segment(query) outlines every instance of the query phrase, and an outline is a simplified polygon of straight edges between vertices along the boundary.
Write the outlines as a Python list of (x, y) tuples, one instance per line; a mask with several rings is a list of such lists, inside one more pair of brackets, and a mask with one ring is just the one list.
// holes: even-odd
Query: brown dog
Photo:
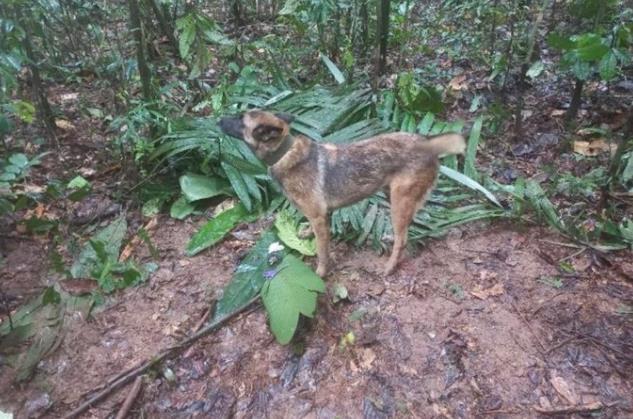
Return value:
[(323, 277), (327, 273), (330, 232), (329, 214), (331, 210), (349, 205), (368, 197), (385, 186), (389, 187), (394, 240), (393, 251), (385, 269), (385, 274), (392, 273), (399, 261), (407, 240), (408, 227), (417, 210), (423, 205), (435, 182), (439, 166), (438, 155), (463, 153), (465, 146), (464, 138), (458, 134), (446, 134), (427, 139), (416, 134), (401, 132), (380, 135), (350, 144), (339, 146), (327, 143), (318, 143), (302, 135), (292, 137), (289, 125), (293, 119), (290, 115), (253, 110), (237, 117), (223, 118), (219, 125), (225, 133), (244, 140), (257, 156), (268, 165), (271, 176), (280, 183), (286, 196), (307, 218), (316, 236), (318, 260), (316, 273)]

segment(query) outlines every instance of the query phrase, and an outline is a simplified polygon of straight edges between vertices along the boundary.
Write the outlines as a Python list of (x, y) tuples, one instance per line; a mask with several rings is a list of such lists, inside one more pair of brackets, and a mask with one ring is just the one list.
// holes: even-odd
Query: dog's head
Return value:
[(290, 128), (289, 125), (294, 119), (291, 115), (282, 113), (272, 113), (259, 110), (252, 110), (242, 115), (231, 117), (226, 117), (221, 119), (219, 125), (223, 132), (234, 137), (244, 140), (260, 159), (265, 159), (266, 156), (273, 155), (284, 142), (289, 133)]

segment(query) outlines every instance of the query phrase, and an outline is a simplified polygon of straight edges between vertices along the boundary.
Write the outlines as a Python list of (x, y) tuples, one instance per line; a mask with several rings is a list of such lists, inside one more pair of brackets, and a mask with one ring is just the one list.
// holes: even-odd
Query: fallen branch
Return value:
[(549, 415), (574, 414), (572, 413), (586, 413), (595, 411), (600, 410), (606, 407), (611, 407), (615, 404), (609, 405), (605, 405), (599, 401), (591, 403), (582, 405), (568, 406), (564, 407), (545, 409), (534, 405), (534, 410), (542, 414)]
[(123, 372), (103, 386), (98, 387), (103, 389), (62, 418), (67, 419), (76, 417), (92, 406), (106, 397), (111, 393), (164, 360), (172, 357), (178, 354), (182, 350), (206, 335), (220, 328), (230, 320), (247, 309), (260, 298), (258, 295), (233, 312), (209, 324), (196, 333), (172, 346), (162, 350), (139, 365)]
[(134, 382), (131, 390), (124, 402), (115, 419), (124, 419), (127, 415), (138, 395), (140, 391), (142, 383), (142, 376), (137, 376)]

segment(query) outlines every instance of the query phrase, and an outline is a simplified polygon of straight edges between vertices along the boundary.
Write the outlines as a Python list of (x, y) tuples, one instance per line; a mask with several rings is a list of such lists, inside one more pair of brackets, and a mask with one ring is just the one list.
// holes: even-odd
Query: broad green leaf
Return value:
[(330, 60), (326, 55), (322, 54), (320, 54), (321, 59), (324, 63), (338, 84), (342, 84), (345, 83), (345, 77), (338, 67), (337, 67), (335, 63)]
[[(261, 237), (238, 266), (229, 284), (225, 287), (222, 297), (218, 302), (215, 310), (214, 319), (221, 318), (237, 309), (257, 295), (260, 291), (266, 279), (264, 275), (266, 272), (274, 269), (274, 264), (269, 264), (269, 258), (273, 256), (269, 252), (270, 246), (278, 241), (277, 236), (271, 231), (266, 231)], [(282, 251), (278, 257), (283, 257), (286, 251)]]
[(536, 78), (543, 72), (544, 68), (544, 64), (541, 60), (537, 60), (539, 61), (534, 62), (531, 66), (526, 72), (526, 76), (532, 79)]
[(15, 166), (21, 169), (22, 169), (28, 166), (28, 160), (27, 156), (21, 153), (15, 153), (17, 154), (12, 154), (9, 158), (9, 162)]
[(493, 194), (485, 188), (480, 184), (472, 179), (454, 170), (444, 166), (440, 166), (440, 172), (446, 176), (463, 185), (471, 189), (478, 191), (482, 193), (492, 202), (496, 205), (501, 207), (501, 205)]
[[(45, 357), (55, 344), (60, 337), (61, 327), (61, 322), (56, 322), (58, 323), (51, 326), (42, 327), (35, 336), (28, 350), (21, 358), (17, 371), (16, 380), (19, 382), (24, 381), (30, 377), (38, 363)], [(59, 316), (59, 307), (55, 313), (51, 313), (51, 315)]]
[(633, 152), (632, 152), (628, 154), (627, 164), (622, 174), (622, 179), (624, 182), (628, 182), (633, 179)]
[(186, 255), (192, 256), (215, 244), (225, 237), (240, 221), (251, 221), (257, 218), (257, 214), (250, 214), (240, 202), (233, 207), (222, 212), (205, 224), (189, 241), (186, 248)]
[[(120, 246), (127, 230), (127, 223), (124, 216), (121, 216), (94, 235), (91, 240), (95, 242), (100, 242), (104, 244), (104, 249), (107, 254), (109, 259), (114, 260), (118, 259)], [(73, 278), (81, 278), (90, 277), (93, 269), (98, 263), (99, 259), (92, 245), (88, 242), (83, 247), (81, 252), (71, 267), (70, 272)]]
[(547, 38), (547, 43), (554, 48), (560, 50), (569, 50), (574, 48), (575, 44), (570, 38), (556, 33), (550, 33)]
[(160, 197), (156, 197), (149, 200), (143, 204), (142, 209), (142, 215), (146, 217), (151, 217), (159, 213), (164, 202), (164, 199)]
[(608, 53), (604, 55), (600, 61), (599, 65), (599, 69), (600, 75), (603, 80), (608, 81), (614, 78), (617, 74), (617, 58), (615, 54), (610, 50)]
[(249, 213), (252, 209), (252, 204), (247, 185), (245, 183), (241, 175), (237, 169), (229, 164), (222, 162), (221, 166), (225, 173), (231, 185), (233, 190), (244, 206)]
[(190, 48), (195, 40), (196, 30), (195, 23), (191, 20), (186, 20), (179, 38), (179, 51), (182, 59), (188, 59)]
[(6, 135), (10, 132), (12, 128), (11, 124), (9, 120), (4, 114), (0, 114), (0, 136)]
[(479, 175), (475, 167), (475, 162), (477, 150), (480, 138), (481, 131), (483, 122), (483, 117), (479, 116), (475, 121), (472, 129), (470, 133), (467, 145), (464, 161), (464, 174), (474, 180), (479, 181)]
[(184, 196), (190, 202), (213, 197), (220, 195), (226, 195), (229, 189), (229, 185), (223, 179), (193, 174), (187, 174), (180, 177), (179, 180), (180, 186)]
[(278, 342), (283, 345), (289, 343), (295, 333), (300, 314), (310, 317), (314, 317), (318, 292), (325, 292), (325, 283), (306, 265), (293, 255), (288, 254), (279, 266), (277, 274), (265, 284), (262, 290), (262, 300), (269, 316), (270, 327)]
[(291, 215), (286, 211), (279, 211), (276, 216), (275, 225), (279, 239), (287, 246), (295, 250), (304, 255), (311, 256), (316, 255), (316, 243), (314, 239), (308, 240), (300, 239), (297, 234), (297, 226)]
[(67, 188), (74, 189), (78, 189), (85, 188), (90, 186), (90, 182), (86, 180), (86, 179), (79, 175), (78, 175), (68, 182), (67, 187)]
[(576, 44), (575, 52), (582, 61), (599, 61), (609, 51), (609, 47), (603, 43), (603, 39), (599, 36), (595, 34), (585, 34), (575, 38)]
[(27, 101), (19, 100), (12, 103), (14, 110), (16, 115), (23, 121), (29, 124), (33, 122), (35, 115), (35, 108), (33, 104)]
[(181, 196), (173, 203), (170, 209), (170, 216), (175, 219), (182, 220), (192, 213), (195, 209), (195, 207), (187, 201), (187, 199), (183, 196)]

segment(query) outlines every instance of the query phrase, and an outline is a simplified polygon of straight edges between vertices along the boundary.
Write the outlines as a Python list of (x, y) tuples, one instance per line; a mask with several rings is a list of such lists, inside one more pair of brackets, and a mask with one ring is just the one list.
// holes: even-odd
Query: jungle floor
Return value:
[[(471, 224), (411, 251), (396, 273), (384, 279), (380, 274), (387, 256), (339, 242), (333, 245), (333, 270), (327, 280), (328, 292), (320, 298), (315, 319), (303, 325), (297, 345), (279, 346), (269, 332), (264, 311), (256, 305), (144, 377), (141, 390), (130, 411), (134, 417), (179, 417), (366, 418), (405, 417), (430, 418), (591, 416), (624, 418), (633, 416), (633, 317), (623, 309), (633, 305), (633, 261), (630, 252), (603, 254), (575, 247), (547, 228), (499, 222)], [(154, 261), (160, 267), (144, 284), (117, 292), (87, 320), (76, 315), (65, 319), (65, 333), (58, 347), (39, 363), (32, 378), (15, 385), (13, 371), (0, 357), (0, 411), (14, 411), (18, 417), (60, 417), (77, 406), (83, 397), (121, 372), (194, 332), (267, 221), (242, 225), (220, 244), (194, 257), (184, 256), (185, 243), (204, 221), (204, 216), (181, 222), (160, 214), (147, 230), (158, 255), (153, 255), (143, 242), (134, 248), (132, 257), (139, 262)], [(113, 190), (118, 174), (101, 158), (103, 137), (93, 121), (74, 118), (67, 112), (74, 126), (67, 138), (61, 138), (62, 149), (44, 158), (32, 181), (44, 185), (48, 174), (56, 172), (61, 178), (89, 168), (95, 196), (76, 206), (44, 210), (80, 217), (83, 205), (103, 215), (96, 224), (106, 225), (112, 218)], [(18, 230), (15, 220), (2, 230), (1, 250), (6, 260), (0, 272), (3, 293), (11, 297), (9, 308), (15, 309), (51, 283), (50, 263), (44, 255), (54, 245), (48, 236), (34, 236)], [(129, 385), (86, 411), (81, 417), (112, 418), (129, 392)], [(349, 292), (349, 299), (333, 303), (332, 285), (341, 283)], [(128, 211), (130, 232), (147, 223), (134, 211)], [(571, 263), (573, 273), (560, 272), (561, 260)], [(64, 91), (52, 96), (64, 98)]]

